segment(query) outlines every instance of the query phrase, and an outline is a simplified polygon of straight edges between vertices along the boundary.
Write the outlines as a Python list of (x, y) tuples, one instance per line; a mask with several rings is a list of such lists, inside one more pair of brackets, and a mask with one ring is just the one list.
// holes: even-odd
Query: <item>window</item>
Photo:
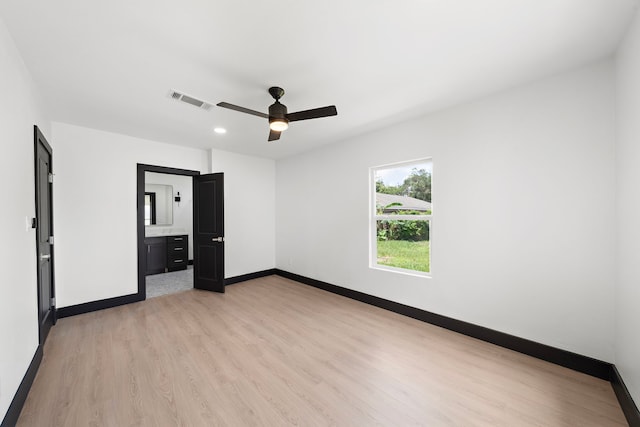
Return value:
[(432, 196), (431, 192), (432, 170), (432, 159), (420, 160), (371, 168), (371, 205), (370, 209), (371, 225), (371, 267), (400, 272), (429, 276), (431, 272), (430, 235), (432, 220)]

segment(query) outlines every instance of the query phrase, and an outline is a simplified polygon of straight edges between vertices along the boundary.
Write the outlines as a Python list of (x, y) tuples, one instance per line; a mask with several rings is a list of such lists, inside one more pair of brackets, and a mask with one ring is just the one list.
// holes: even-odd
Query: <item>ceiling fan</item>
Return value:
[(269, 114), (264, 113), (239, 106), (224, 102), (217, 103), (217, 106), (230, 109), (268, 119), (270, 130), (268, 141), (279, 140), (282, 131), (287, 130), (289, 122), (319, 118), (337, 115), (337, 110), (334, 105), (291, 113), (287, 113), (287, 107), (278, 101), (285, 93), (284, 89), (277, 87), (272, 87), (267, 90), (275, 100), (275, 103), (268, 107)]

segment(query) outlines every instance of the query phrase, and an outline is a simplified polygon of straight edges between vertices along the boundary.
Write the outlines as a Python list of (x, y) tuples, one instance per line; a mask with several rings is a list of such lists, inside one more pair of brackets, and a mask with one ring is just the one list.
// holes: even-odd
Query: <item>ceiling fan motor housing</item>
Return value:
[(269, 121), (271, 122), (274, 120), (289, 122), (286, 117), (287, 111), (287, 107), (278, 101), (277, 101), (269, 107)]

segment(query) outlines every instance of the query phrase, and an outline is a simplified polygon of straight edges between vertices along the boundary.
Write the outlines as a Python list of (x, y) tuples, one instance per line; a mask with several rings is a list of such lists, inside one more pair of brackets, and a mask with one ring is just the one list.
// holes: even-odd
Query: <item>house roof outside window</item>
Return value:
[(431, 203), (426, 201), (406, 196), (395, 195), (379, 193), (376, 193), (376, 206), (384, 207), (394, 203), (399, 203), (399, 206), (390, 206), (382, 211), (385, 213), (392, 213), (400, 211), (419, 211), (423, 212), (431, 210)]

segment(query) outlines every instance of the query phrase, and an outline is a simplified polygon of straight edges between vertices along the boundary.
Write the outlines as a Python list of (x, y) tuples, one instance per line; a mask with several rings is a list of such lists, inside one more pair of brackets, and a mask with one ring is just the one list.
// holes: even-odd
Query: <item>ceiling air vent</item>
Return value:
[(212, 108), (212, 104), (195, 98), (185, 94), (178, 92), (174, 90), (170, 90), (169, 97), (175, 100), (183, 102), (204, 110), (208, 111)]

